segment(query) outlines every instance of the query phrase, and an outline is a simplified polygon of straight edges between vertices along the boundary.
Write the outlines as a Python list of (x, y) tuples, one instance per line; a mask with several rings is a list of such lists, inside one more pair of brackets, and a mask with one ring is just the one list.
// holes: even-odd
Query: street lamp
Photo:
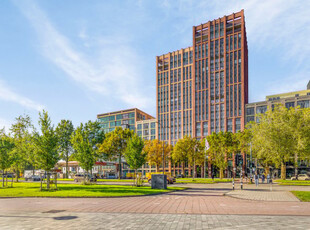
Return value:
[[(163, 170), (163, 174), (165, 174), (165, 159), (164, 156), (165, 158), (164, 153), (164, 140), (162, 140), (162, 160)], [(163, 127), (159, 121), (156, 122), (161, 126), (161, 128), (163, 131)]]

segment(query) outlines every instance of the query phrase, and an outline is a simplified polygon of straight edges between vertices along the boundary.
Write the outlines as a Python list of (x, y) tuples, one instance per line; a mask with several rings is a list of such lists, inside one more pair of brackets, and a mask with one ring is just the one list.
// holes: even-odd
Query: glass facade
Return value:
[(145, 140), (151, 140), (156, 139), (156, 120), (155, 122), (152, 118), (151, 120), (138, 121), (137, 124), (137, 134)]
[(135, 127), (136, 121), (141, 120), (148, 118), (148, 119), (152, 118), (151, 116), (144, 113), (137, 109), (132, 109), (134, 110), (115, 112), (108, 114), (102, 114), (98, 115), (98, 120), (100, 123), (100, 125), (105, 133), (111, 132), (111, 131), (115, 130), (116, 127), (121, 127), (124, 129), (129, 128), (127, 129), (134, 130), (135, 132)]

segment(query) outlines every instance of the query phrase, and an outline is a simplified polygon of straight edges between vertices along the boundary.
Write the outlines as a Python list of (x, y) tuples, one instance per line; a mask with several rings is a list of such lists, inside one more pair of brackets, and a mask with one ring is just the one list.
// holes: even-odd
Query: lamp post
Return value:
[[(165, 158), (164, 153), (164, 140), (162, 140), (162, 160), (163, 170), (163, 174), (165, 174), (165, 159), (164, 156)], [(160, 125), (160, 126), (163, 131), (163, 127), (159, 121), (156, 122)]]
[(252, 184), (252, 144), (250, 141), (250, 180)]

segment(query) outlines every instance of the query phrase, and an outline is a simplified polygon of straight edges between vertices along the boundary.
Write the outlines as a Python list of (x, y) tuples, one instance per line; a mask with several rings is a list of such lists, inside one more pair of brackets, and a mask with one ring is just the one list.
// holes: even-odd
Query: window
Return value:
[(110, 116), (109, 119), (111, 121), (115, 120), (115, 116)]
[(151, 129), (151, 135), (155, 135), (156, 131), (155, 129)]
[(201, 123), (197, 123), (196, 126), (196, 136), (199, 137), (201, 136)]
[(148, 123), (144, 123), (146, 124), (143, 124), (143, 129), (148, 129), (149, 128), (149, 124)]
[(293, 102), (287, 102), (286, 104), (285, 102), (285, 107), (288, 109), (292, 107), (295, 107), (295, 103)]
[(116, 120), (121, 120), (122, 118), (122, 114), (118, 114), (117, 116), (116, 114)]
[(301, 101), (299, 101), (298, 100), (297, 105), (300, 106), (300, 108), (310, 108), (310, 100), (305, 100)]
[(143, 130), (143, 135), (145, 136), (149, 135), (149, 130)]
[(259, 106), (256, 108), (256, 112), (257, 114), (261, 113), (265, 113), (267, 110), (267, 106)]
[(208, 136), (208, 122), (204, 122), (203, 125), (203, 136)]
[(250, 107), (252, 108), (247, 108), (246, 111), (246, 115), (254, 115), (254, 107)]
[(151, 128), (155, 128), (156, 127), (156, 123), (154, 122), (151, 123)]
[(142, 131), (137, 131), (138, 136), (142, 137), (140, 136), (142, 136)]
[(142, 128), (142, 124), (138, 124), (137, 127), (138, 130), (141, 130)]
[(253, 121), (255, 121), (255, 117), (253, 116), (247, 116), (246, 121), (247, 123)]
[(232, 132), (232, 119), (228, 119), (227, 122), (227, 130), (228, 132)]
[(241, 123), (240, 118), (236, 118), (236, 131), (237, 133), (240, 129), (241, 131)]

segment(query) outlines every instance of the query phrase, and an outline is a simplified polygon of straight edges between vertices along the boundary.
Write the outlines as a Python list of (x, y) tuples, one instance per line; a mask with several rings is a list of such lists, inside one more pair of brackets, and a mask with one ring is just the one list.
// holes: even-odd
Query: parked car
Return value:
[(40, 181), (40, 176), (36, 175), (30, 175), (25, 177), (25, 181)]
[[(15, 174), (13, 173), (6, 173), (5, 172), (4, 177), (10, 178), (14, 178), (15, 176)], [(2, 176), (2, 175), (1, 174), (1, 176)]]
[(310, 176), (306, 174), (298, 174), (297, 178), (295, 177), (291, 177), (291, 180), (298, 180), (296, 179), (301, 180), (310, 180)]
[[(87, 174), (76, 174), (74, 177), (74, 182), (80, 182), (85, 180), (83, 179), (87, 177)], [(88, 176), (90, 182), (96, 182), (97, 180), (98, 179), (94, 176), (90, 174)]]
[(184, 175), (183, 174), (179, 174), (178, 173), (177, 178), (184, 178)]

